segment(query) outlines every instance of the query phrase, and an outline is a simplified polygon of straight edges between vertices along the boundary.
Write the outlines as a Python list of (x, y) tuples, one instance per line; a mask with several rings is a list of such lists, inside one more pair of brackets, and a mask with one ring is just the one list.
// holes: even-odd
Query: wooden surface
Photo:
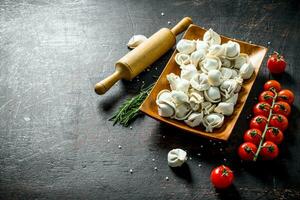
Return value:
[[(0, 175), (0, 199), (190, 199), (300, 199), (300, 170), (299, 87), (300, 83), (299, 74), (300, 14), (298, 1), (294, 0), (239, 1), (199, 0), (190, 1), (174, 0), (163, 1), (129, 0), (82, 0), (78, 1), (64, 0), (20, 0), (10, 1), (2, 0), (0, 4)], [(133, 34), (142, 34), (149, 36), (162, 27), (171, 27), (183, 17), (189, 15), (195, 23), (207, 28), (211, 27), (224, 35), (266, 46), (271, 50), (283, 52), (288, 63), (287, 73), (275, 78), (281, 82), (283, 86), (295, 91), (296, 99), (285, 140), (281, 147), (281, 157), (273, 162), (251, 164), (241, 163), (236, 154), (236, 148), (242, 141), (242, 132), (246, 130), (248, 122), (247, 118), (264, 81), (271, 76), (263, 65), (246, 106), (228, 143), (213, 142), (183, 133), (177, 129), (171, 128), (145, 116), (140, 118), (132, 125), (132, 129), (114, 126), (107, 120), (123, 101), (136, 93), (144, 80), (147, 85), (154, 81), (153, 77), (159, 75), (171, 55), (171, 51), (153, 65), (150, 71), (142, 74), (131, 82), (121, 81), (104, 96), (99, 96), (94, 93), (94, 84), (114, 71), (114, 63), (129, 51), (125, 45)], [(225, 164), (231, 167), (236, 175), (234, 186), (225, 192), (215, 191), (211, 185), (208, 177), (212, 168), (221, 164)], [(169, 150), (176, 147), (188, 150), (189, 163), (179, 170), (172, 170), (167, 165), (166, 158)]]
[[(180, 76), (180, 69), (178, 65), (175, 60), (175, 56), (179, 51), (174, 51), (170, 59), (166, 65), (161, 75), (157, 80), (155, 85), (153, 89), (149, 95), (143, 103), (140, 108), (141, 111), (153, 118), (166, 123), (172, 126), (178, 127), (184, 131), (188, 132), (211, 139), (224, 141), (228, 140), (246, 102), (248, 96), (255, 81), (262, 63), (264, 57), (267, 51), (266, 47), (259, 46), (245, 42), (237, 40), (232, 39), (221, 35), (221, 44), (225, 43), (231, 40), (239, 43), (242, 53), (246, 53), (249, 57), (250, 61), (254, 67), (254, 72), (251, 78), (243, 82), (242, 88), (239, 93), (239, 97), (237, 103), (234, 108), (234, 112), (230, 117), (226, 116), (223, 124), (221, 128), (212, 130), (214, 132), (206, 132), (204, 126), (192, 127), (189, 126), (182, 121), (165, 117), (161, 117), (158, 113), (158, 107), (156, 101), (158, 95), (160, 91), (165, 90), (170, 90), (170, 84), (166, 77), (169, 74), (173, 73)], [(188, 29), (183, 36), (184, 39), (193, 40), (202, 40), (204, 34), (207, 30), (195, 25), (191, 25)]]

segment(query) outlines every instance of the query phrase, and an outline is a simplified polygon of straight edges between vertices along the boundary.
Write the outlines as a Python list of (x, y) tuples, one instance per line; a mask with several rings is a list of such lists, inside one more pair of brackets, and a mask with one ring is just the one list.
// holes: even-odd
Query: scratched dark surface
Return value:
[[(190, 1), (170, 0), (166, 1), (128, 0), (78, 0), (74, 1), (52, 0), (0, 0), (0, 199), (15, 199), (252, 199), (300, 199), (300, 139), (299, 112), (300, 59), (299, 54), (300, 34), (300, 18), (299, 3), (295, 0), (236, 1), (198, 0)], [(265, 67), (265, 61), (246, 106), (228, 143), (220, 143), (196, 137), (164, 125), (147, 117), (142, 117), (132, 124), (132, 129), (113, 125), (107, 120), (123, 101), (137, 92), (142, 81), (148, 84), (154, 81), (153, 75), (158, 75), (168, 60), (171, 51), (154, 64), (152, 69), (131, 82), (120, 82), (104, 96), (97, 96), (93, 90), (94, 84), (114, 71), (114, 62), (127, 53), (126, 43), (133, 34), (142, 34), (149, 36), (162, 27), (170, 27), (185, 16), (191, 16), (196, 24), (206, 27), (211, 27), (224, 35), (248, 41), (269, 47), (270, 51), (276, 50), (283, 52), (289, 64), (286, 73), (275, 78), (297, 94), (288, 130), (285, 134), (285, 140), (281, 147), (281, 155), (276, 161), (252, 164), (241, 163), (236, 154), (236, 148), (242, 141), (242, 133), (247, 127), (249, 114), (262, 85), (270, 76)], [(224, 163), (234, 169), (235, 177), (234, 186), (224, 192), (216, 191), (210, 184), (209, 175), (212, 168)], [(187, 150), (190, 157), (186, 166), (174, 171), (167, 166), (166, 157), (169, 150), (178, 147)]]

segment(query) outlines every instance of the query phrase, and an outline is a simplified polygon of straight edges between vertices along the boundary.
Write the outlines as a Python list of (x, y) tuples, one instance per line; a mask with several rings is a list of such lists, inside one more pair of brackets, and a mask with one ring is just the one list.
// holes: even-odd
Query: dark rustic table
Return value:
[[(1, 199), (207, 199), (300, 199), (300, 176), (299, 77), (300, 12), (298, 0), (235, 1), (201, 0), (188, 1), (176, 0), (161, 1), (133, 0), (83, 0), (79, 1), (63, 0), (17, 0), (13, 1), (1, 0), (0, 5), (0, 194)], [(149, 36), (162, 27), (170, 27), (185, 16), (191, 16), (196, 24), (207, 28), (211, 27), (221, 34), (269, 47), (269, 52), (276, 50), (284, 54), (289, 64), (285, 74), (277, 77), (272, 77), (266, 68), (264, 62), (246, 106), (227, 144), (200, 138), (167, 126), (144, 116), (140, 117), (129, 127), (113, 126), (108, 119), (123, 101), (137, 93), (143, 80), (147, 85), (155, 80), (154, 75), (159, 75), (171, 55), (171, 51), (155, 63), (150, 72), (145, 72), (131, 82), (121, 81), (104, 96), (97, 96), (93, 90), (94, 84), (114, 71), (114, 62), (127, 53), (126, 43), (133, 34), (142, 34)], [(285, 142), (280, 146), (281, 154), (276, 161), (251, 164), (241, 162), (236, 154), (236, 148), (242, 141), (242, 134), (247, 128), (249, 114), (262, 85), (268, 78), (274, 78), (296, 93), (289, 129), (285, 134)], [(235, 171), (235, 185), (226, 191), (216, 191), (210, 184), (209, 176), (212, 168), (225, 163)], [(189, 157), (188, 164), (177, 170), (169, 168), (166, 161), (168, 151), (177, 147), (187, 150)]]

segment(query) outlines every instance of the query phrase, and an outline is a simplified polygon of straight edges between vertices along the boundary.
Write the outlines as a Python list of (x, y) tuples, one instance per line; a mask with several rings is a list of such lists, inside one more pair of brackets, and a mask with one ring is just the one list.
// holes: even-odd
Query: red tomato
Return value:
[(259, 96), (259, 102), (265, 102), (270, 104), (271, 106), (273, 101), (274, 96), (275, 96), (273, 92), (269, 91), (263, 91)]
[(264, 85), (264, 90), (266, 91), (271, 90), (271, 92), (274, 88), (275, 89), (277, 93), (278, 92), (281, 90), (281, 85), (278, 81), (274, 80), (271, 80), (267, 81)]
[(265, 116), (259, 115), (257, 116), (256, 116), (253, 118), (252, 119), (250, 122), (250, 126), (251, 130), (253, 128), (258, 129), (263, 132), (267, 123), (267, 118)]
[(266, 132), (265, 139), (266, 141), (270, 141), (278, 145), (279, 144), (283, 141), (284, 137), (283, 133), (278, 128), (274, 127), (270, 128), (269, 127), (267, 131)]
[(270, 122), (270, 127), (276, 127), (280, 129), (281, 131), (285, 131), (287, 129), (288, 125), (288, 119), (283, 115), (279, 114), (275, 114), (271, 117)]
[(223, 189), (227, 188), (232, 184), (234, 177), (234, 175), (230, 168), (224, 165), (222, 165), (212, 170), (210, 177), (211, 181), (214, 186), (215, 187), (219, 189)]
[(256, 145), (259, 145), (261, 138), (262, 132), (260, 130), (256, 129), (251, 129), (247, 130), (244, 134), (244, 142), (248, 142), (252, 143)]
[(272, 160), (278, 156), (279, 152), (279, 150), (277, 145), (270, 141), (266, 141), (263, 145), (261, 150), (260, 153), (261, 156), (263, 160)]
[(282, 73), (285, 71), (286, 65), (286, 61), (285, 61), (283, 56), (281, 56), (278, 52), (274, 52), (269, 58), (267, 62), (267, 66), (271, 73), (277, 74)]
[(278, 101), (280, 102), (276, 102), (273, 108), (273, 111), (274, 113), (283, 115), (287, 117), (290, 115), (291, 109), (291, 108), (289, 104), (283, 101)]
[(242, 144), (241, 144), (238, 149), (238, 153), (240, 158), (243, 160), (244, 160), (248, 161), (253, 160), (254, 156), (257, 151), (257, 149), (256, 145), (250, 142), (246, 142)]
[(265, 102), (260, 102), (256, 104), (253, 108), (253, 112), (255, 116), (259, 115), (263, 115), (263, 116), (267, 117), (269, 116), (270, 108), (271, 108), (270, 104), (269, 104)]
[(294, 100), (294, 95), (292, 91), (286, 89), (281, 91), (278, 94), (277, 100), (279, 101), (283, 101), (291, 105), (293, 104)]

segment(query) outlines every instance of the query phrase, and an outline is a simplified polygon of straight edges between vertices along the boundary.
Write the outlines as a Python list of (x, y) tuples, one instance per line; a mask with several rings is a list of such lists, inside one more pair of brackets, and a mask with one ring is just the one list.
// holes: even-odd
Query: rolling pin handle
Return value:
[(116, 82), (122, 78), (121, 73), (122, 75), (121, 71), (117, 70), (114, 73), (103, 80), (99, 82), (95, 85), (95, 92), (100, 95), (105, 94)]
[(171, 29), (172, 32), (175, 36), (186, 30), (189, 26), (189, 25), (193, 23), (191, 18), (190, 17), (186, 17), (184, 18)]

